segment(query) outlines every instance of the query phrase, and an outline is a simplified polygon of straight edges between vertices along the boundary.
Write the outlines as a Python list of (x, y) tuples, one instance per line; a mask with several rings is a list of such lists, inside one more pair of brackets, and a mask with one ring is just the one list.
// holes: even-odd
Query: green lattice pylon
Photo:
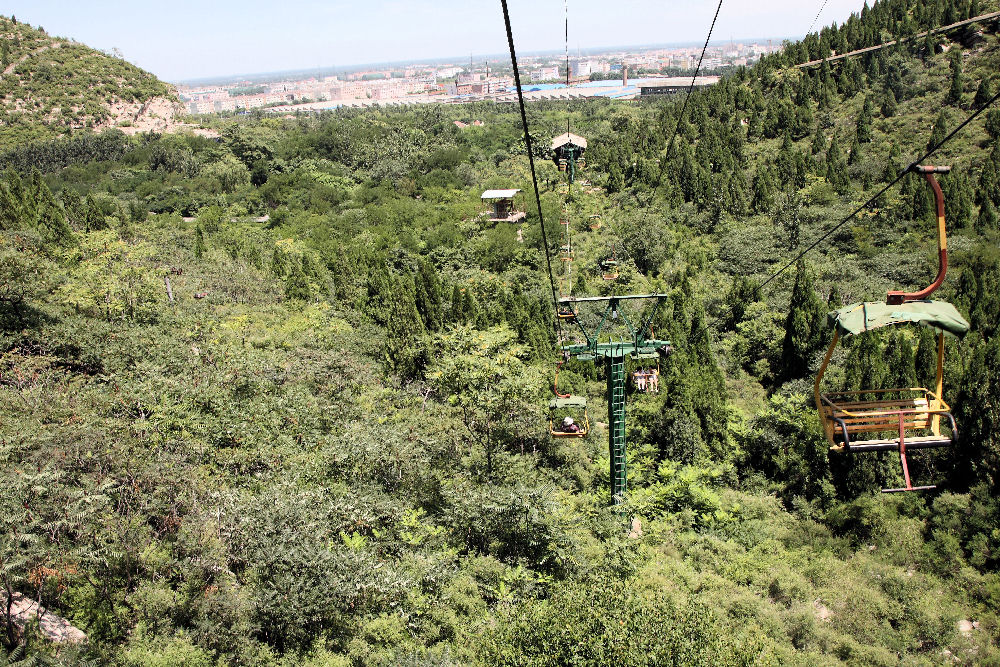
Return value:
[(620, 348), (607, 358), (607, 371), (609, 410), (609, 444), (611, 489), (612, 501), (616, 506), (624, 501), (627, 491), (627, 471), (625, 427), (626, 408), (625, 397), (625, 356)]

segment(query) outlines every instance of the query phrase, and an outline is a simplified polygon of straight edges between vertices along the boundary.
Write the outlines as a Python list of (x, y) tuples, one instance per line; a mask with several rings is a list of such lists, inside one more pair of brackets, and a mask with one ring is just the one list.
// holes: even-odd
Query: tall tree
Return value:
[(951, 78), (949, 90), (945, 100), (947, 104), (961, 105), (964, 86), (962, 73), (961, 52), (960, 48), (954, 50), (955, 55), (950, 59)]
[(809, 371), (809, 365), (815, 352), (822, 346), (826, 334), (825, 323), (825, 308), (815, 290), (812, 276), (804, 260), (799, 260), (785, 327), (785, 336), (782, 349), (782, 376), (788, 379), (800, 377)]
[(973, 108), (979, 109), (986, 105), (994, 94), (991, 77), (985, 76), (980, 82), (973, 100)]
[(927, 144), (927, 150), (930, 150), (939, 144), (947, 135), (947, 117), (943, 108), (939, 113), (935, 121), (930, 138)]
[(856, 138), (859, 143), (869, 143), (872, 139), (872, 119), (873, 105), (872, 100), (870, 95), (866, 95), (860, 112), (856, 121)]

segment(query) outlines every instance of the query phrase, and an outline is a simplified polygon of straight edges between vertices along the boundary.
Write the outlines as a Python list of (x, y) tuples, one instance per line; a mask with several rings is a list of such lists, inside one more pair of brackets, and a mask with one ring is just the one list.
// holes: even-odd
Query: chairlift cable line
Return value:
[(656, 185), (659, 186), (662, 179), (663, 174), (667, 167), (679, 129), (680, 125), (685, 113), (706, 53), (723, 1), (719, 1), (697, 64), (695, 71), (693, 75), (672, 135), (667, 147), (667, 151), (662, 161)]
[(828, 3), (828, 0), (824, 0), (812, 23), (807, 31), (806, 35), (810, 34), (815, 26), (822, 12), (825, 8)]
[(558, 317), (559, 308), (557, 290), (552, 267), (546, 230), (533, 154), (532, 145), (516, 55), (507, 0), (501, 0), (507, 38), (517, 92), (519, 107), (535, 197), (540, 223), (543, 244), (553, 304), (556, 315), (559, 339), (563, 338), (561, 324)]
[(906, 175), (932, 155), (947, 143), (976, 118), (997, 101), (1000, 97), (1000, 91), (985, 104), (967, 118), (939, 142), (917, 159), (913, 161), (892, 181), (854, 210), (801, 252), (792, 260), (769, 277), (759, 286), (761, 290), (788, 269), (855, 217), (858, 213), (867, 208), (889, 190), (900, 182)]

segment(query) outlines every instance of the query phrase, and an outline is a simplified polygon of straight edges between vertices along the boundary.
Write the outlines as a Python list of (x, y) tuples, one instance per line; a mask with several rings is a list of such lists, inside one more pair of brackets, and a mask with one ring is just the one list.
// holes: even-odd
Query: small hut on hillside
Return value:
[(491, 222), (505, 222), (516, 223), (522, 221), (526, 216), (525, 212), (516, 208), (515, 197), (521, 191), (517, 189), (508, 189), (500, 190), (486, 190), (481, 196), (482, 200), (492, 205), (492, 209), (487, 212), (488, 218)]

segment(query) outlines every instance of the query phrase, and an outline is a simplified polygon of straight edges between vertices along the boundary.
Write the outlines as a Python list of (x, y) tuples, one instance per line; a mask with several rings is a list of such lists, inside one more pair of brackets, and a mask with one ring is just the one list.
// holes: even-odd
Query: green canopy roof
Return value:
[(839, 330), (842, 335), (854, 335), (886, 326), (908, 323), (929, 327), (953, 336), (962, 337), (969, 331), (970, 325), (952, 304), (942, 301), (926, 300), (894, 305), (890, 305), (884, 302), (868, 302), (853, 304), (829, 313), (828, 320), (829, 325)]
[(556, 398), (551, 400), (549, 406), (551, 410), (564, 409), (585, 409), (587, 406), (587, 401), (586, 397), (580, 396), (571, 396), (567, 398)]

